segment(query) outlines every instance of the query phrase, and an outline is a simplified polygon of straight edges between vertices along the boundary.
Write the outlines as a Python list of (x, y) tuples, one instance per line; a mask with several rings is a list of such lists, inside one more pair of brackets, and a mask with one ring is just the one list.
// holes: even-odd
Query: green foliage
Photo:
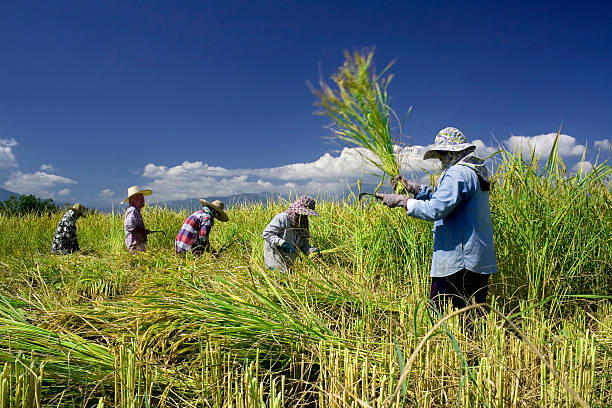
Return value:
[(52, 199), (43, 199), (36, 197), (33, 195), (21, 195), (18, 197), (11, 195), (4, 203), (0, 203), (0, 212), (16, 215), (33, 214), (38, 214), (38, 215), (51, 213), (56, 211), (60, 208), (56, 205), (55, 205)]

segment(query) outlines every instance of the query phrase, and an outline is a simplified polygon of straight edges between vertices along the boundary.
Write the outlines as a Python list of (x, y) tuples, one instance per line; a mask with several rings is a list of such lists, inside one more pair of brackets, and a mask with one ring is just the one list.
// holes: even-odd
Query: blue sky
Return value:
[(305, 82), (329, 77), (343, 61), (343, 50), (376, 46), (376, 64), (381, 68), (395, 57), (394, 79), (390, 87), (393, 108), (401, 113), (413, 107), (403, 131), (417, 147), (430, 144), (438, 130), (449, 125), (459, 127), (470, 140), (481, 140), (483, 153), (499, 142), (506, 147), (537, 142), (542, 150), (563, 121), (563, 152), (571, 166), (580, 159), (586, 145), (589, 162), (599, 150), (606, 158), (609, 154), (612, 104), (610, 74), (612, 70), (611, 6), (603, 2), (362, 2), (229, 2), (114, 2), (23, 2), (0, 4), (0, 186), (13, 191), (53, 197), (57, 202), (80, 201), (92, 206), (120, 202), (129, 186), (136, 184), (155, 189), (151, 201), (289, 189), (307, 193), (330, 192), (359, 177), (359, 154), (328, 141), (327, 119), (312, 115), (314, 98)]

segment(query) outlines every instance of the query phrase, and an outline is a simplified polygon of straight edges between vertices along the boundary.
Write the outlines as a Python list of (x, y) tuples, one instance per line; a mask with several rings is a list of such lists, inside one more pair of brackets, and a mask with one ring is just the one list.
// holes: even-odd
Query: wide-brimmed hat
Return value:
[(475, 150), (476, 146), (473, 144), (468, 142), (466, 138), (459, 129), (452, 127), (446, 127), (438, 132), (433, 145), (425, 152), (424, 159), (436, 158), (438, 152), (456, 152), (470, 149)]
[(142, 190), (137, 186), (133, 186), (129, 188), (128, 189), (128, 197), (121, 202), (124, 203), (128, 201), (132, 196), (139, 194), (143, 194), (144, 196), (151, 195), (152, 191), (148, 189)]
[(288, 210), (302, 215), (306, 215), (321, 216), (315, 209), (316, 203), (314, 199), (308, 196), (301, 196), (294, 202), (290, 206)]
[(86, 216), (85, 214), (86, 208), (81, 204), (77, 202), (72, 206), (72, 210), (79, 213), (81, 217), (85, 217)]
[(212, 202), (208, 202), (208, 201), (204, 199), (200, 199), (199, 201), (203, 207), (207, 206), (213, 208), (217, 213), (215, 216), (215, 218), (222, 222), (226, 222), (230, 219), (224, 211), (224, 203), (218, 200), (216, 200)]

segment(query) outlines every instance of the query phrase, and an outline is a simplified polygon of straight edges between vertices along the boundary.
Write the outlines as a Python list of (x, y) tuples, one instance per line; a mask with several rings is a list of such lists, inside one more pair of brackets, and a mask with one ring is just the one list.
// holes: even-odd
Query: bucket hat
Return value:
[(424, 159), (436, 158), (436, 153), (441, 151), (448, 152), (456, 152), (468, 149), (475, 150), (476, 146), (473, 144), (468, 142), (466, 138), (459, 129), (452, 127), (446, 127), (438, 132), (435, 138), (434, 145), (430, 146), (424, 155)]
[(121, 202), (124, 203), (128, 201), (132, 196), (139, 194), (143, 194), (144, 196), (151, 195), (152, 191), (148, 189), (143, 190), (141, 189), (137, 186), (133, 186), (129, 188), (128, 189), (128, 197)]
[(294, 202), (290, 206), (287, 210), (302, 215), (306, 215), (321, 216), (315, 209), (316, 203), (314, 199), (308, 196), (301, 196)]
[(224, 211), (224, 203), (218, 200), (216, 200), (212, 202), (208, 202), (208, 201), (204, 199), (200, 199), (199, 201), (203, 207), (207, 206), (213, 208), (217, 213), (215, 216), (215, 218), (222, 222), (226, 222), (230, 219)]
[(83, 205), (77, 202), (72, 206), (72, 210), (77, 212), (79, 213), (81, 217), (85, 218), (86, 217), (85, 213), (86, 209)]

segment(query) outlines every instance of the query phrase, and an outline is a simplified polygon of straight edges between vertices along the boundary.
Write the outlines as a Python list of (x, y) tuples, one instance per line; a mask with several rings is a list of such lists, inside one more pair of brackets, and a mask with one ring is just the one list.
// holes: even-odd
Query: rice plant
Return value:
[(317, 100), (316, 104), (320, 109), (315, 113), (328, 116), (332, 121), (331, 129), (340, 140), (364, 148), (364, 159), (382, 172), (382, 176), (394, 177), (400, 174), (400, 163), (395, 153), (396, 146), (400, 144), (401, 129), (403, 122), (391, 108), (388, 87), (394, 75), (387, 73), (393, 63), (388, 64), (379, 74), (376, 71), (373, 59), (374, 50), (361, 52), (344, 51), (345, 62), (332, 77), (333, 86), (321, 79), (318, 88), (310, 87)]

